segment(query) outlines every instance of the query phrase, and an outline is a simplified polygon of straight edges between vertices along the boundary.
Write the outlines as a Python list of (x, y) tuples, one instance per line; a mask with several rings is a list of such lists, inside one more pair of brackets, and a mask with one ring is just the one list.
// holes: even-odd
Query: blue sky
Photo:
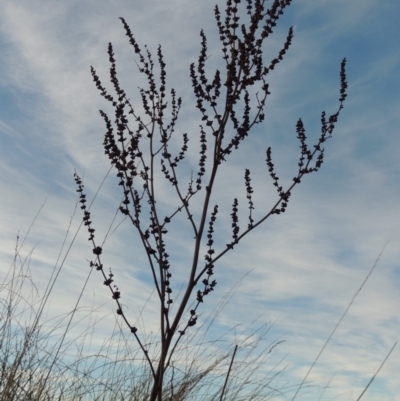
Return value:
[[(265, 149), (271, 145), (277, 173), (288, 185), (295, 173), (299, 150), (295, 130), (296, 119), (303, 118), (310, 144), (318, 137), (321, 110), (331, 115), (338, 107), (340, 61), (347, 57), (348, 98), (332, 138), (326, 145), (325, 163), (318, 173), (306, 177), (294, 192), (286, 214), (269, 219), (221, 261), (216, 270), (218, 286), (202, 308), (206, 313), (249, 271), (231, 302), (220, 315), (216, 326), (223, 331), (238, 323), (245, 327), (262, 313), (262, 319), (275, 322), (270, 339), (286, 339), (277, 352), (286, 356), (286, 380), (293, 383), (301, 380), (383, 248), (388, 243), (377, 266), (308, 379), (323, 386), (335, 375), (321, 399), (355, 400), (399, 336), (400, 274), (399, 180), (400, 118), (400, 54), (398, 46), (399, 3), (374, 0), (320, 0), (293, 1), (265, 49), (266, 58), (273, 58), (284, 41), (288, 27), (294, 25), (294, 39), (288, 54), (269, 78), (271, 95), (266, 105), (266, 122), (256, 127), (241, 150), (222, 168), (214, 201), (220, 204), (220, 227), (217, 245), (229, 238), (229, 213), (234, 196), (244, 197), (243, 169), (251, 167), (255, 193), (256, 214), (265, 210), (277, 199), (265, 166)], [(92, 199), (110, 167), (101, 147), (105, 130), (97, 110), (108, 108), (92, 81), (89, 65), (93, 65), (108, 88), (107, 43), (113, 42), (122, 85), (135, 101), (140, 80), (132, 52), (118, 17), (125, 17), (140, 45), (146, 44), (155, 55), (158, 43), (162, 43), (169, 83), (184, 100), (178, 131), (196, 137), (200, 121), (191, 90), (188, 65), (197, 59), (200, 46), (199, 30), (203, 27), (208, 37), (209, 66), (214, 69), (221, 65), (220, 51), (213, 13), (215, 2), (223, 9), (224, 1), (154, 0), (90, 0), (84, 1), (2, 0), (0, 18), (0, 128), (1, 274), (9, 270), (17, 232), (26, 233), (40, 206), (47, 201), (20, 254), (27, 255), (35, 245), (30, 272), (43, 290), (59, 253), (76, 201), (74, 169), (84, 176), (88, 199)], [(125, 301), (134, 311), (145, 302), (151, 289), (140, 248), (128, 225), (124, 224), (107, 240), (106, 263), (112, 266)], [(87, 263), (92, 254), (83, 229), (78, 234), (61, 273), (51, 312), (56, 315), (72, 309), (89, 270)], [(399, 400), (400, 349), (398, 345), (366, 395), (365, 400)], [(99, 238), (106, 233), (121, 199), (114, 173), (109, 175), (93, 206), (93, 219)], [(191, 245), (183, 218), (176, 223), (177, 235), (170, 247), (175, 263), (175, 277), (184, 276)], [(103, 313), (109, 313), (113, 306), (99, 276), (93, 273), (80, 305), (105, 304)], [(164, 206), (173, 205), (175, 201), (167, 186), (162, 186)], [(151, 331), (156, 310), (148, 306), (146, 330)], [(69, 242), (81, 223), (79, 210), (73, 220)], [(99, 337), (107, 334), (107, 321), (99, 325)], [(245, 225), (246, 209), (242, 209), (241, 220)], [(317, 400), (322, 392), (311, 395)]]

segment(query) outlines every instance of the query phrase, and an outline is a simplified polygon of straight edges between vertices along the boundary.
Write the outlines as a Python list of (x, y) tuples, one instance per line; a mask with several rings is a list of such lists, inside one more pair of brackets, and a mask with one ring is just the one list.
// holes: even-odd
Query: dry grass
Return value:
[[(43, 295), (38, 293), (29, 264), (31, 252), (24, 259), (22, 247), (17, 242), (14, 259), (0, 286), (0, 401), (70, 401), (74, 400), (113, 401), (144, 401), (148, 399), (153, 383), (150, 369), (139, 348), (115, 321), (113, 333), (96, 352), (90, 352), (93, 340), (98, 332), (92, 318), (93, 310), (88, 311), (83, 319), (88, 323), (80, 335), (69, 336), (76, 314), (77, 308), (66, 315), (48, 318), (44, 311), (60, 271), (54, 271)], [(210, 314), (208, 318), (203, 317), (203, 324), (196, 326), (177, 350), (171, 367), (167, 372), (163, 399), (171, 401), (196, 400), (220, 400), (235, 344), (228, 341), (229, 331), (209, 342), (207, 335), (215, 319), (233, 295), (234, 288)], [(279, 343), (269, 343), (266, 338), (270, 328), (269, 324), (254, 322), (251, 327), (246, 328), (242, 341), (237, 344), (239, 351), (235, 357), (224, 394), (224, 400), (269, 400), (290, 390), (274, 388), (284, 370), (275, 365), (271, 371), (266, 371), (273, 350)], [(153, 346), (148, 349), (153, 359), (158, 357), (158, 342), (153, 342)]]

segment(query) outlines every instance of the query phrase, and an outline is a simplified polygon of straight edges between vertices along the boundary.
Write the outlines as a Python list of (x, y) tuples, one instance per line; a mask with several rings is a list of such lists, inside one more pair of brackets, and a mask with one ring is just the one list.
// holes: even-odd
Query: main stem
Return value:
[(222, 121), (218, 130), (215, 141), (213, 167), (208, 185), (206, 188), (206, 192), (200, 224), (196, 238), (192, 266), (187, 288), (174, 320), (170, 328), (166, 333), (162, 332), (162, 344), (160, 360), (154, 380), (154, 384), (150, 398), (150, 401), (162, 401), (162, 388), (163, 378), (165, 371), (165, 361), (174, 335), (181, 320), (183, 314), (189, 301), (191, 295), (197, 283), (195, 279), (199, 259), (199, 255), (202, 237), (204, 231), (212, 190), (220, 161), (220, 154), (222, 139), (229, 116), (230, 108), (226, 108)]

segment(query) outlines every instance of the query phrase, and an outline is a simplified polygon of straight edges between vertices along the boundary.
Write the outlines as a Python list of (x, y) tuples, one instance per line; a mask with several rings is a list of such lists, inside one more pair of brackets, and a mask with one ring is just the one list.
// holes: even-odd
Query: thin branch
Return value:
[(220, 400), (221, 401), (223, 401), (223, 398), (224, 394), (228, 381), (231, 370), (235, 356), (237, 351), (238, 345), (236, 344), (231, 360), (227, 374), (225, 380), (224, 385), (222, 389)]

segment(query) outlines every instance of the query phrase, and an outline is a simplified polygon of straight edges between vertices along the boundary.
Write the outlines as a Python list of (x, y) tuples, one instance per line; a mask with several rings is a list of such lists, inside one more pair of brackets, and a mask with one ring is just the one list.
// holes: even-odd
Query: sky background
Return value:
[[(303, 118), (310, 146), (318, 139), (321, 110), (331, 114), (337, 111), (340, 85), (339, 76), (341, 59), (347, 58), (348, 97), (333, 136), (326, 144), (325, 162), (320, 172), (306, 176), (293, 193), (286, 214), (271, 218), (244, 239), (215, 269), (216, 292), (208, 296), (200, 311), (206, 315), (240, 282), (235, 294), (217, 318), (214, 336), (240, 325), (226, 336), (232, 345), (246, 334), (239, 334), (254, 321), (275, 323), (268, 334), (268, 342), (287, 340), (276, 348), (276, 360), (285, 356), (285, 383), (299, 383), (384, 248), (379, 262), (308, 379), (319, 387), (299, 399), (318, 400), (326, 383), (331, 382), (320, 400), (355, 400), (400, 336), (400, 221), (400, 169), (399, 154), (400, 54), (398, 46), (399, 3), (393, 1), (365, 0), (301, 0), (290, 5), (265, 48), (265, 59), (273, 59), (283, 44), (289, 27), (294, 26), (294, 40), (286, 57), (269, 76), (271, 95), (267, 100), (265, 121), (254, 129), (242, 148), (222, 166), (212, 204), (220, 204), (215, 248), (229, 240), (232, 198), (241, 198), (240, 226), (246, 226), (244, 168), (251, 168), (256, 216), (261, 216), (277, 198), (265, 165), (265, 149), (271, 145), (276, 170), (284, 186), (288, 186), (296, 172), (299, 150), (294, 127), (299, 117)], [(23, 239), (40, 207), (46, 202), (21, 251), (21, 257), (30, 256), (30, 272), (40, 291), (44, 290), (57, 259), (72, 217), (67, 247), (80, 226), (81, 210), (74, 212), (77, 196), (73, 176), (75, 169), (84, 179), (88, 200), (92, 199), (110, 168), (102, 147), (104, 128), (98, 109), (110, 110), (93, 83), (89, 68), (93, 64), (103, 82), (110, 90), (107, 45), (113, 43), (122, 85), (136, 105), (141, 82), (134, 56), (118, 17), (125, 17), (140, 45), (147, 44), (155, 56), (158, 43), (163, 46), (169, 88), (174, 87), (184, 101), (176, 134), (189, 133), (188, 169), (197, 164), (199, 113), (195, 106), (189, 74), (189, 63), (197, 61), (200, 44), (199, 30), (203, 28), (208, 38), (209, 72), (221, 67), (221, 52), (212, 10), (216, 3), (224, 10), (224, 1), (154, 0), (65, 0), (2, 0), (0, 7), (0, 169), (0, 273), (4, 278), (13, 258), (17, 232)], [(116, 281), (134, 318), (150, 294), (151, 286), (143, 254), (131, 227), (125, 221), (105, 243), (104, 264), (112, 266)], [(52, 297), (49, 317), (72, 310), (89, 272), (87, 260), (92, 257), (85, 230), (80, 229), (64, 263)], [(115, 175), (111, 172), (92, 206), (92, 218), (99, 242), (105, 237), (121, 199)], [(398, 345), (363, 399), (400, 401), (400, 349)], [(99, 307), (98, 316), (108, 315), (97, 327), (99, 344), (106, 336), (113, 321), (111, 297), (96, 271), (90, 277), (79, 306)], [(170, 246), (176, 293), (187, 271), (192, 242), (186, 219), (178, 217)], [(144, 333), (156, 330), (157, 308), (149, 302)], [(161, 185), (163, 208), (176, 205), (176, 200), (165, 184)], [(203, 194), (192, 205), (200, 205)], [(124, 219), (117, 215), (115, 226)]]

